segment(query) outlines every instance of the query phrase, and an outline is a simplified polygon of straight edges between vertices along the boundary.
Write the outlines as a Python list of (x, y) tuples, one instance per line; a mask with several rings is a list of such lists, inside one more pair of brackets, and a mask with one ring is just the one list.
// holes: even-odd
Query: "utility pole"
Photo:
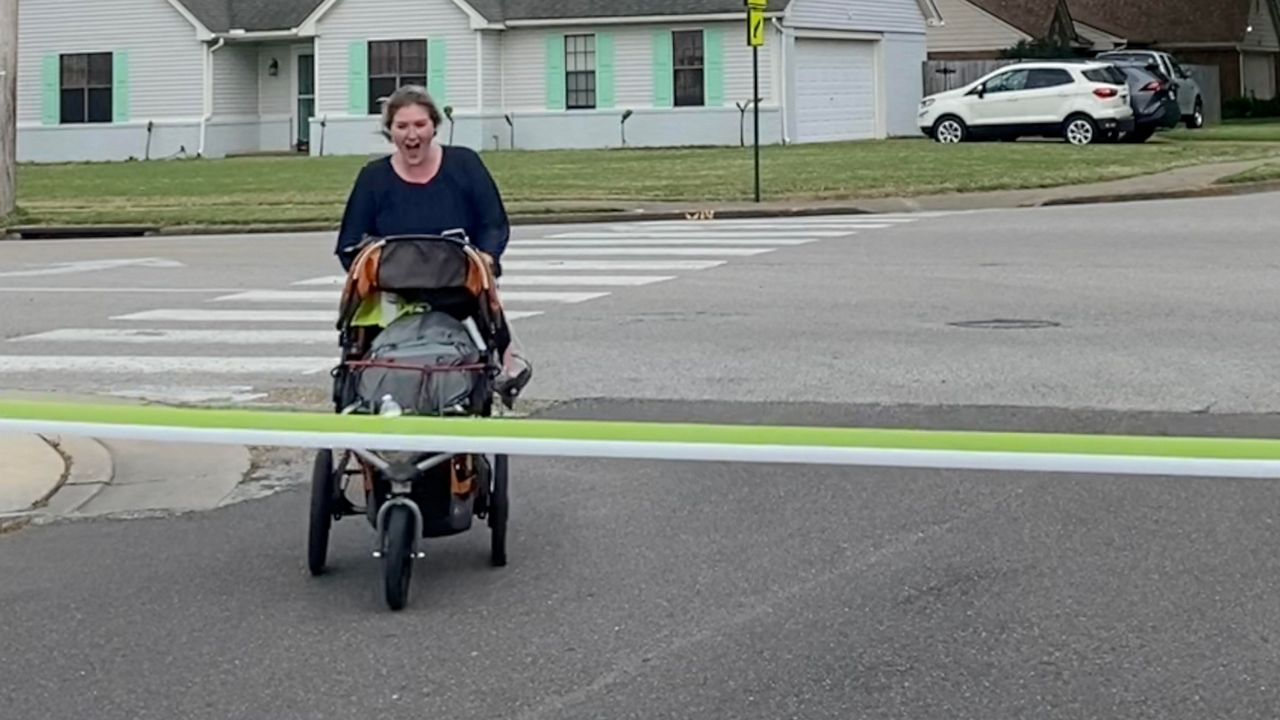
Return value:
[(765, 12), (768, 0), (746, 0), (747, 12), (747, 44), (751, 47), (752, 55), (753, 95), (752, 99), (753, 109), (754, 140), (753, 144), (754, 166), (754, 198), (757, 203), (761, 201), (760, 178), (760, 146), (759, 115), (760, 96), (759, 87), (759, 67), (758, 50), (765, 42)]
[(13, 213), (16, 207), (16, 97), (18, 50), (18, 0), (0, 0), (0, 220)]

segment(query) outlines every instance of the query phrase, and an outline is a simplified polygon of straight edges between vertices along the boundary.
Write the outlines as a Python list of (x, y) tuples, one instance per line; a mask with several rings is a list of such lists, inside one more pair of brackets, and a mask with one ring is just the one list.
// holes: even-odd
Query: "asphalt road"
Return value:
[[(0, 604), (5, 622), (0, 685), (5, 717), (192, 718), (502, 717), (507, 718), (997, 718), (1262, 718), (1280, 712), (1280, 559), (1280, 492), (1268, 482), (518, 458), (514, 466), (511, 566), (488, 568), (484, 530), (430, 545), (405, 613), (382, 608), (368, 526), (348, 519), (335, 530), (332, 575), (313, 580), (305, 572), (306, 494), (298, 490), (186, 517), (57, 524), (0, 536)], [(568, 417), (1280, 437), (1274, 384), (1276, 295), (1275, 195), (1224, 200), (951, 215), (789, 246), (578, 303), (562, 303), (520, 324), (539, 367), (536, 398), (571, 400), (549, 412)], [(329, 273), (322, 238), (0, 245), (0, 283), (297, 290), (291, 283)], [(117, 328), (111, 317), (158, 308), (223, 306), (198, 292), (143, 297), (130, 293), (5, 291), (23, 304), (2, 321), (7, 339), (68, 328)], [(185, 265), (5, 278), (27, 264), (95, 259), (159, 256)], [(211, 382), (204, 376), (146, 377), (112, 371), (84, 374), (72, 388), (115, 392), (142, 381), (175, 389)], [(7, 356), (121, 352), (120, 346), (24, 339), (0, 344)], [(250, 370), (226, 380), (275, 394), (317, 380)], [(999, 318), (1050, 320), (1061, 325), (1032, 331), (960, 329), (947, 322)], [(147, 354), (190, 357), (229, 352), (223, 343), (189, 346), (139, 344)], [(54, 374), (9, 370), (0, 387), (41, 387)], [(267, 473), (300, 478), (307, 458), (285, 454)], [(279, 352), (270, 345), (234, 349), (240, 356)], [(547, 227), (523, 238), (582, 230)]]
[[(1259, 195), (1228, 199), (973, 213), (885, 220), (873, 217), (720, 225), (518, 228), (512, 246), (521, 261), (551, 264), (509, 271), (507, 293), (546, 292), (555, 300), (512, 300), (512, 310), (544, 313), (515, 321), (537, 366), (530, 398), (613, 397), (1035, 406), (1166, 410), (1262, 411), (1280, 406), (1274, 315), (1277, 305), (1276, 196)], [(0, 246), (0, 290), (7, 312), (0, 330), (0, 387), (44, 389), (64, 380), (69, 388), (169, 397), (197, 388), (223, 397), (313, 387), (333, 357), (333, 286), (299, 285), (335, 273), (328, 235), (287, 237), (206, 238), (105, 242), (6, 243)], [(182, 262), (182, 267), (139, 267), (15, 276), (15, 272), (49, 271), (48, 263), (140, 259)], [(951, 324), (1006, 319), (1053, 323), (1039, 329), (975, 329)], [(206, 320), (196, 313), (262, 311), (272, 319)], [(280, 330), (306, 333), (306, 344), (278, 339)], [(590, 279), (648, 283), (629, 286), (589, 285)], [(704, 269), (669, 269), (673, 264), (724, 263)], [(753, 255), (698, 255), (709, 251), (759, 252)], [(314, 313), (304, 322), (279, 313)], [(567, 269), (563, 262), (586, 263), (587, 270)]]

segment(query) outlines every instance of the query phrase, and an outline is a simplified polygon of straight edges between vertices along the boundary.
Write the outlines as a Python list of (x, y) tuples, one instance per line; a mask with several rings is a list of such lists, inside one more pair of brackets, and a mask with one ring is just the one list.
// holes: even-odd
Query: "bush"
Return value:
[(1275, 98), (1268, 100), (1258, 100), (1254, 98), (1245, 98), (1241, 97), (1225, 101), (1222, 110), (1224, 119), (1275, 118), (1280, 118), (1280, 98)]

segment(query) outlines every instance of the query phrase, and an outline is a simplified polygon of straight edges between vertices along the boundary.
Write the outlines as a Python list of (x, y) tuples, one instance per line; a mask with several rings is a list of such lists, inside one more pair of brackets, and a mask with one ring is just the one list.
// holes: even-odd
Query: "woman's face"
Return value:
[(418, 104), (412, 104), (398, 110), (392, 119), (391, 130), (393, 142), (408, 165), (416, 165), (421, 163), (427, 158), (426, 151), (435, 137), (435, 128), (426, 109)]

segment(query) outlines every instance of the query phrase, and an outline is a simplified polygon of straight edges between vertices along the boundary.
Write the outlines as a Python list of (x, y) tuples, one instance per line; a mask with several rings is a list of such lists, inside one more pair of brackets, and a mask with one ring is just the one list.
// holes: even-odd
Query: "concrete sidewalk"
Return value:
[[(208, 510), (241, 499), (241, 485), (252, 471), (251, 449), (239, 446), (100, 440), (88, 437), (0, 433), (0, 457), (4, 458), (5, 471), (0, 478), (0, 528), (70, 517), (91, 517)], [(114, 399), (56, 397), (60, 401), (120, 402)]]
[(4, 458), (4, 471), (0, 481), (0, 517), (27, 512), (46, 502), (64, 482), (69, 465), (51, 442), (37, 435), (13, 434), (0, 434), (0, 457)]

